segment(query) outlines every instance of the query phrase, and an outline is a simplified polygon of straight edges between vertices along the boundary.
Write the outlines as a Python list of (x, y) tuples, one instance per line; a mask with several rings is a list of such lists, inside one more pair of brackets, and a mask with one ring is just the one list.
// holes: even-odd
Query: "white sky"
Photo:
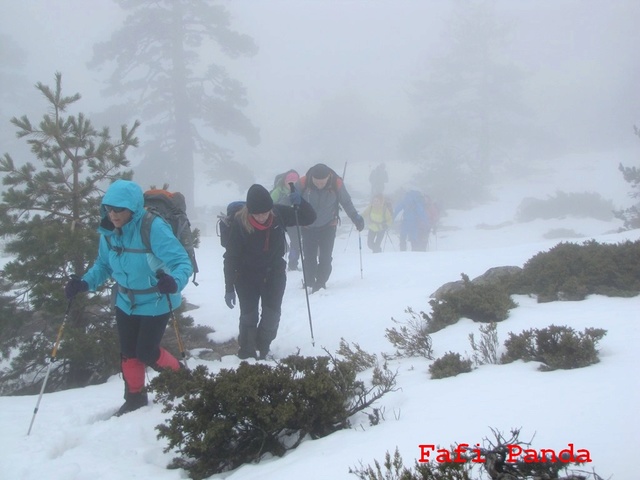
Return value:
[[(298, 144), (299, 125), (317, 113), (322, 103), (347, 93), (360, 95), (371, 114), (386, 126), (387, 138), (369, 138), (380, 156), (394, 157), (397, 137), (414, 124), (416, 112), (409, 108), (406, 93), (413, 81), (427, 71), (430, 57), (448, 52), (446, 30), (455, 0), (269, 0), (225, 1), (233, 16), (232, 27), (253, 37), (261, 50), (255, 58), (234, 60), (212, 57), (226, 65), (232, 74), (249, 88), (247, 113), (261, 130), (262, 144), (250, 149), (234, 138), (220, 138), (237, 149), (238, 157), (250, 163), (293, 163), (301, 153), (291, 149)], [(640, 63), (634, 47), (639, 43), (640, 2), (633, 0), (559, 0), (548, 2), (533, 0), (511, 1), (499, 0), (485, 2), (493, 6), (499, 20), (511, 28), (507, 53), (528, 75), (524, 93), (539, 123), (568, 138), (574, 148), (610, 147), (614, 142), (633, 144), (632, 125), (639, 122), (636, 89), (640, 76)], [(82, 111), (89, 112), (103, 104), (98, 92), (108, 73), (86, 70), (95, 43), (106, 40), (121, 22), (125, 14), (110, 0), (30, 0), (26, 2), (1, 0), (0, 32), (8, 33), (28, 53), (26, 77), (30, 85), (40, 81), (51, 84), (55, 70), (62, 72), (66, 92), (83, 94)], [(373, 154), (364, 147), (353, 155), (353, 161), (368, 161)]]
[[(533, 448), (563, 449), (572, 442), (576, 449), (589, 449), (593, 463), (586, 466), (604, 477), (622, 480), (636, 478), (635, 449), (640, 422), (636, 407), (640, 404), (640, 384), (628, 366), (638, 364), (640, 297), (624, 298), (589, 297), (586, 301), (537, 304), (532, 297), (515, 296), (518, 306), (497, 328), (501, 344), (509, 333), (552, 325), (568, 325), (580, 331), (588, 327), (600, 327), (609, 331), (599, 345), (601, 363), (573, 371), (539, 372), (536, 363), (482, 366), (470, 373), (443, 380), (430, 380), (427, 359), (414, 358), (391, 362), (391, 368), (398, 369), (398, 391), (384, 396), (375, 407), (384, 408), (385, 421), (372, 428), (363, 414), (352, 419), (353, 428), (314, 441), (308, 440), (282, 458), (273, 458), (214, 477), (235, 480), (356, 478), (347, 473), (349, 468), (372, 463), (398, 447), (408, 467), (419, 457), (419, 444), (430, 443), (446, 447), (455, 442), (475, 444), (490, 435), (490, 426), (506, 433), (512, 428), (522, 428), (522, 440), (534, 437)], [(548, 180), (565, 182), (567, 188), (598, 180), (603, 164), (589, 157), (577, 157), (571, 160), (582, 165), (581, 174), (558, 172), (536, 182), (502, 188), (494, 203), (469, 212), (448, 211), (437, 239), (432, 237), (429, 253), (396, 252), (397, 236), (393, 233), (382, 254), (372, 255), (366, 247), (365, 235), (361, 252), (355, 230), (349, 237), (350, 221), (343, 222), (334, 250), (334, 270), (326, 289), (310, 297), (316, 347), (311, 346), (305, 296), (300, 286), (301, 271), (289, 274), (280, 330), (272, 351), (279, 358), (299, 351), (303, 355), (322, 355), (324, 348), (335, 353), (342, 337), (371, 353), (394, 352), (391, 345), (384, 337), (385, 329), (395, 326), (390, 319), (407, 320), (405, 309), (428, 310), (429, 295), (445, 282), (458, 280), (463, 272), (473, 278), (494, 266), (522, 265), (536, 253), (547, 250), (561, 240), (544, 240), (543, 234), (560, 226), (584, 234), (580, 241), (592, 238), (603, 242), (640, 241), (640, 230), (619, 234), (607, 233), (618, 229), (620, 221), (604, 222), (570, 218), (510, 225), (494, 230), (477, 228), (482, 222), (496, 225), (511, 220), (521, 199), (535, 191), (544, 193)], [(108, 418), (121, 404), (122, 380), (115, 375), (106, 384), (44, 395), (30, 437), (26, 434), (38, 396), (0, 397), (0, 468), (3, 478), (30, 480), (120, 480), (125, 478), (186, 479), (183, 471), (164, 469), (174, 455), (162, 452), (166, 444), (156, 438), (155, 426), (165, 421), (160, 406), (155, 404), (120, 418)], [(199, 288), (191, 285), (184, 292), (189, 302), (200, 306), (191, 312), (196, 322), (214, 327), (216, 340), (226, 340), (237, 335), (238, 309), (228, 310), (223, 301), (222, 250), (216, 235), (205, 237), (197, 254), (201, 268)], [(464, 320), (433, 335), (434, 356), (438, 357), (449, 351), (470, 354), (468, 333), (479, 335), (478, 324)], [(212, 371), (235, 367), (239, 361), (232, 355), (217, 361), (189, 361), (189, 365), (204, 364)]]

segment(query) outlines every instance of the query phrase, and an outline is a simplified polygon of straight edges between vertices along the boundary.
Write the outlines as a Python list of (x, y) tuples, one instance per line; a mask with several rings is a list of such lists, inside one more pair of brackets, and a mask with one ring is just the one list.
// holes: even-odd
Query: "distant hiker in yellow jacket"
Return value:
[(381, 252), (381, 243), (387, 231), (390, 227), (393, 221), (393, 213), (391, 207), (381, 193), (374, 196), (370, 205), (363, 211), (363, 216), (369, 228), (367, 239), (368, 246), (374, 254)]

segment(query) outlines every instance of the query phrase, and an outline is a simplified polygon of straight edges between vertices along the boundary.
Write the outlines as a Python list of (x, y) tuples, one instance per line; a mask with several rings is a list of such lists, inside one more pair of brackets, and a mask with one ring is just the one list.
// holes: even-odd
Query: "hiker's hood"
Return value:
[(138, 184), (132, 181), (119, 179), (109, 186), (102, 200), (101, 209), (101, 217), (105, 217), (107, 213), (104, 206), (107, 205), (126, 208), (134, 213), (134, 216), (144, 211), (144, 198), (142, 189)]

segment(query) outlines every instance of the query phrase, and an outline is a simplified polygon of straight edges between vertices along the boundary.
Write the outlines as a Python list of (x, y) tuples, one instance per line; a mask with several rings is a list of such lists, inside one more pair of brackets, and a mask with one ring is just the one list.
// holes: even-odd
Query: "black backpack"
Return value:
[(245, 201), (233, 201), (227, 205), (226, 213), (222, 212), (218, 215), (217, 229), (217, 233), (220, 238), (221, 245), (225, 248), (227, 247), (232, 222), (236, 214), (246, 203)]
[[(147, 211), (142, 220), (140, 233), (142, 241), (146, 248), (145, 250), (124, 248), (124, 252), (141, 253), (152, 253), (150, 238), (151, 223), (158, 216), (171, 226), (173, 233), (184, 247), (191, 261), (193, 272), (192, 282), (197, 286), (196, 275), (199, 271), (195, 255), (195, 251), (198, 241), (198, 231), (192, 231), (189, 219), (186, 214), (186, 203), (183, 195), (178, 192), (172, 192), (162, 189), (152, 189), (144, 192), (144, 206)], [(105, 237), (111, 249), (112, 248), (108, 237)]]

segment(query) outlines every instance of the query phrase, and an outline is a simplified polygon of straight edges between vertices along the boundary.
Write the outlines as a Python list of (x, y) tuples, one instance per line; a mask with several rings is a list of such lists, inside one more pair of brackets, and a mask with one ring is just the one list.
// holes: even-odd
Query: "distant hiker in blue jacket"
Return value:
[(122, 372), (125, 385), (125, 402), (115, 415), (121, 415), (143, 407), (148, 403), (147, 394), (144, 390), (146, 365), (150, 366), (156, 370), (168, 369), (177, 370), (181, 367), (178, 360), (160, 345), (170, 316), (169, 298), (174, 309), (181, 304), (181, 291), (186, 285), (192, 272), (192, 264), (186, 251), (169, 226), (162, 218), (156, 217), (151, 224), (150, 235), (151, 253), (147, 250), (140, 235), (141, 223), (145, 214), (143, 192), (139, 185), (131, 181), (117, 180), (107, 190), (102, 200), (101, 211), (102, 220), (98, 229), (100, 236), (97, 259), (82, 278), (72, 278), (65, 287), (66, 298), (71, 299), (80, 292), (94, 291), (108, 279), (113, 278), (117, 283), (117, 295), (115, 301), (115, 313), (120, 342)]
[(422, 193), (416, 190), (409, 190), (395, 208), (393, 217), (395, 218), (402, 212), (403, 217), (400, 228), (400, 251), (406, 251), (407, 247), (407, 239), (411, 244), (411, 251), (427, 251), (429, 233), (431, 228), (430, 219), (427, 210), (425, 199)]

